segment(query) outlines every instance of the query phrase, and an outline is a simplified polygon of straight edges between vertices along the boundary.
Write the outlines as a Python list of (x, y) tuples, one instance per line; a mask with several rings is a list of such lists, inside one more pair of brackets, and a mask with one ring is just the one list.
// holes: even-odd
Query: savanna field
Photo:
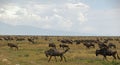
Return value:
[[(68, 52), (66, 52), (64, 56), (66, 57), (67, 62), (64, 61), (64, 58), (60, 63), (60, 57), (55, 57), (57, 58), (57, 62), (56, 62), (54, 57), (53, 56), (50, 62), (48, 62), (49, 57), (46, 57), (44, 53), (46, 50), (50, 49), (49, 44), (50, 42), (55, 43), (57, 49), (61, 51), (65, 50), (61, 48), (60, 49), (59, 44), (61, 44), (61, 42), (57, 40), (61, 39), (60, 40), (64, 39), (71, 40), (94, 40), (99, 39), (102, 43), (105, 39), (109, 39), (107, 43), (104, 43), (107, 45), (108, 43), (112, 43), (116, 45), (116, 49), (115, 48), (111, 48), (111, 50), (116, 50), (117, 50), (119, 57), (120, 55), (120, 37), (104, 36), (105, 37), (99, 36), (0, 36), (0, 65), (120, 65), (120, 60), (117, 59), (115, 60), (114, 61), (112, 56), (107, 56), (108, 61), (104, 60), (102, 55), (96, 56), (95, 53), (96, 49), (99, 49), (97, 43), (93, 42), (95, 44), (95, 48), (91, 47), (90, 48), (86, 48), (82, 43), (76, 45), (75, 41), (74, 43), (73, 41), (72, 44), (67, 44), (69, 47), (70, 48)], [(10, 48), (7, 44), (9, 43), (13, 43), (17, 45), (18, 45), (19, 49), (17, 51), (16, 48)], [(32, 42), (31, 42), (27, 39), (31, 39), (34, 41)]]

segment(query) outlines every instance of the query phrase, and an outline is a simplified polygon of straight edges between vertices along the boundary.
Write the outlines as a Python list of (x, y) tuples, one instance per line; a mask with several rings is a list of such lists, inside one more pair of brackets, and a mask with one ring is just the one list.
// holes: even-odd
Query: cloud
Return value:
[(80, 9), (89, 8), (89, 6), (80, 2), (76, 3), (66, 3), (66, 7), (69, 9)]
[(119, 23), (120, 19), (120, 17), (119, 19), (120, 15), (119, 11), (120, 13), (120, 8), (112, 8), (114, 9), (102, 10), (93, 10), (89, 11), (88, 15), (89, 13), (88, 18), (89, 22), (86, 23), (88, 24), (86, 25), (91, 26), (95, 29), (93, 33), (96, 33), (102, 35), (116, 35), (116, 36), (120, 35), (119, 32), (120, 32), (119, 27), (120, 29), (120, 21)]
[(73, 26), (74, 28), (76, 25), (74, 24), (78, 24), (86, 21), (87, 20), (86, 15), (86, 13), (89, 8), (89, 6), (85, 4), (80, 2), (76, 3), (68, 2), (69, 1), (62, 3), (64, 4), (55, 3), (57, 4), (53, 3), (40, 3), (40, 1), (36, 2), (38, 1), (28, 1), (28, 4), (25, 0), (24, 2), (26, 2), (26, 4), (21, 1), (19, 2), (21, 3), (19, 3), (15, 1), (11, 2), (13, 3), (10, 2), (9, 4), (5, 4), (1, 6), (0, 11), (0, 21), (13, 25), (27, 25), (36, 27), (46, 29), (63, 30), (71, 30)]
[(96, 29), (90, 26), (85, 26), (87, 27), (83, 27), (82, 31), (88, 33), (96, 31), (94, 30)]

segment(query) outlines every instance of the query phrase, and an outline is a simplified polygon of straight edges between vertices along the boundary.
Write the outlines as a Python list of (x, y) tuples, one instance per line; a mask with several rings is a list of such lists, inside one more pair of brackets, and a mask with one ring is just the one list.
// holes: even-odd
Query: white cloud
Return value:
[(73, 3), (75, 4), (71, 3), (66, 3), (67, 8), (70, 9), (86, 9), (84, 8), (88, 9), (89, 7), (89, 6), (80, 2), (78, 3)]
[(78, 16), (78, 20), (82, 23), (86, 21), (87, 21), (87, 17), (86, 19), (85, 14), (81, 13), (79, 13)]
[[(80, 2), (78, 3), (74, 3), (68, 2), (61, 4), (57, 4), (51, 3), (43, 4), (42, 2), (42, 4), (34, 2), (35, 3), (20, 4), (20, 2), (18, 6), (17, 2), (15, 5), (14, 3), (10, 4), (4, 4), (0, 9), (0, 21), (13, 25), (28, 25), (32, 26), (46, 29), (63, 30), (71, 30), (71, 29), (76, 27), (75, 23), (76, 24), (78, 24), (86, 21), (86, 14), (85, 16), (87, 9), (88, 11), (89, 6)], [(1, 12), (2, 10), (2, 14)]]

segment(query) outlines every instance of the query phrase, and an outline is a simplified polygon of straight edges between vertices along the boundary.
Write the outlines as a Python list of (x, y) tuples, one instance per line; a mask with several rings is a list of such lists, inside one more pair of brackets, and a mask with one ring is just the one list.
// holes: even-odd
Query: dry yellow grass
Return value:
[[(112, 61), (113, 58), (112, 57), (108, 57), (109, 61), (110, 62), (106, 61), (102, 61), (103, 57), (101, 56), (96, 57), (95, 54), (95, 50), (98, 48), (96, 43), (96, 48), (92, 48), (88, 49), (84, 46), (83, 45), (83, 44), (76, 45), (74, 42), (73, 45), (68, 45), (70, 46), (70, 50), (65, 54), (67, 61), (68, 62), (61, 61), (63, 62), (58, 61), (61, 59), (58, 57), (57, 58), (58, 62), (55, 62), (54, 56), (52, 59), (48, 64), (47, 60), (48, 62), (48, 58), (44, 55), (44, 51), (48, 49), (49, 49), (48, 44), (51, 41), (47, 40), (49, 41), (43, 40), (47, 37), (43, 37), (39, 36), (37, 40), (35, 40), (36, 44), (33, 44), (27, 41), (28, 40), (22, 41), (16, 41), (14, 40), (10, 41), (0, 40), (0, 65), (118, 65), (120, 64), (120, 60)], [(96, 39), (96, 37), (69, 37), (65, 36), (67, 37), (54, 37), (50, 36), (50, 37), (47, 38), (51, 40), (58, 46), (56, 47), (60, 50), (63, 50), (59, 48), (60, 41), (59, 43), (57, 40), (58, 39), (64, 39), (62, 38), (69, 39), (73, 39), (71, 40), (79, 39), (83, 39), (81, 40), (88, 39)], [(18, 44), (19, 48), (19, 50), (17, 51), (9, 48), (7, 45), (8, 42), (10, 42)], [(111, 42), (115, 43), (116, 46), (117, 44), (117, 49), (119, 56), (120, 54), (120, 43), (114, 40), (112, 41), (108, 41)], [(120, 39), (119, 37), (109, 37), (112, 38), (116, 38)], [(25, 36), (26, 39), (30, 37), (29, 36)], [(107, 38), (105, 37), (100, 37), (103, 38)], [(12, 36), (10, 37), (14, 37), (16, 36)]]

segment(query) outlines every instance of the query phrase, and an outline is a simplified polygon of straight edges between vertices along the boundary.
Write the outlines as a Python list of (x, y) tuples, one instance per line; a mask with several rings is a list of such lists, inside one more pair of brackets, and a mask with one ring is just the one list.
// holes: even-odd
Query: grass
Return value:
[[(63, 62), (60, 62), (60, 58), (58, 56), (57, 59), (59, 61), (55, 62), (54, 56), (48, 64), (47, 60), (48, 62), (48, 58), (44, 55), (44, 51), (50, 48), (48, 46), (49, 41), (44, 40), (44, 37), (38, 37), (38, 40), (34, 40), (36, 41), (36, 44), (33, 44), (27, 41), (28, 40), (22, 41), (14, 41), (16, 40), (10, 41), (0, 40), (0, 65), (120, 65), (120, 60), (118, 60), (112, 61), (113, 58), (111, 57), (107, 57), (109, 61), (107, 61), (103, 60), (103, 57), (101, 56), (96, 57), (95, 54), (95, 50), (98, 48), (96, 43), (96, 48), (92, 48), (88, 49), (81, 44), (79, 45), (74, 44), (72, 45), (68, 45), (70, 46), (70, 50), (65, 54), (65, 56), (67, 60), (67, 62), (61, 61)], [(96, 39), (96, 37), (47, 37), (50, 39), (54, 40), (54, 43), (58, 46), (56, 47), (60, 50), (64, 50), (62, 49), (60, 49), (59, 46), (60, 42), (57, 41), (57, 39), (61, 39), (65, 38), (74, 40), (77, 39)], [(10, 42), (18, 44), (19, 48), (19, 50), (17, 51), (14, 49), (10, 49), (7, 45), (8, 42)], [(118, 42), (114, 40), (113, 41), (109, 41), (114, 43), (117, 45), (117, 49), (119, 56), (120, 54), (120, 47), (119, 49), (120, 45), (119, 42)], [(119, 38), (117, 37), (109, 37), (112, 38)], [(30, 37), (28, 36), (24, 37), (26, 38)], [(103, 37), (101, 38), (105, 38), (107, 37)]]

